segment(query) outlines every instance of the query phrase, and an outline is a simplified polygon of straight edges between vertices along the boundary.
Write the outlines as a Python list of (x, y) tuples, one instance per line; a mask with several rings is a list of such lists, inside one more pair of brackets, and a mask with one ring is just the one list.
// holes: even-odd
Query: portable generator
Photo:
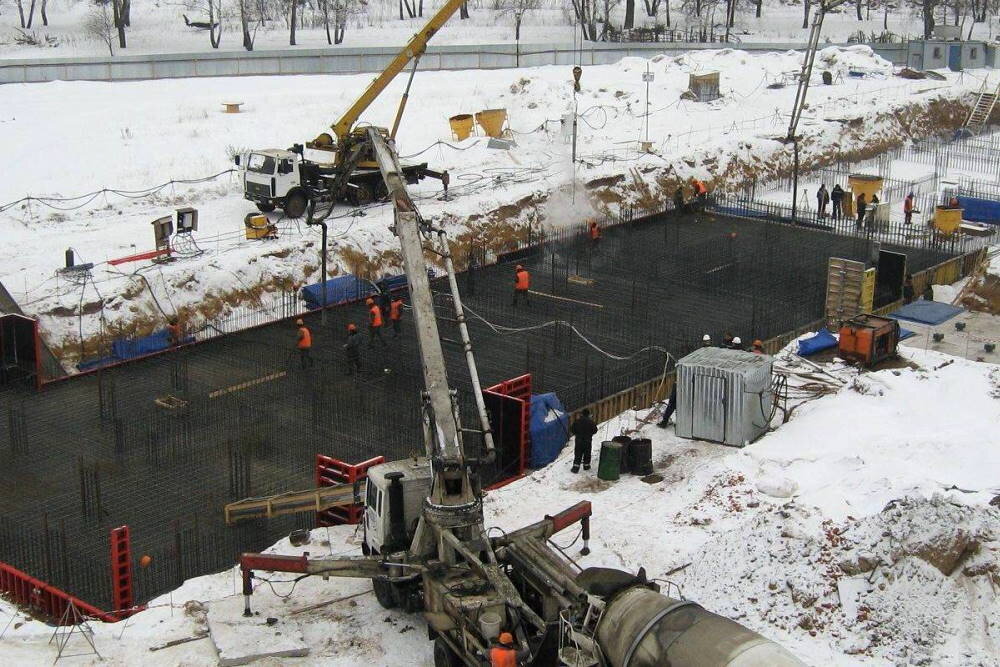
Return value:
[(839, 356), (850, 362), (856, 362), (869, 367), (896, 355), (900, 334), (900, 327), (897, 320), (868, 314), (863, 314), (846, 321), (841, 327), (839, 333)]

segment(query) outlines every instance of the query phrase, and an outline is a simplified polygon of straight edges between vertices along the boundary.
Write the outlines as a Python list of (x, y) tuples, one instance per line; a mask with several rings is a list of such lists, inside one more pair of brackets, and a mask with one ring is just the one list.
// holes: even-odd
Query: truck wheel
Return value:
[(285, 203), (283, 208), (286, 216), (290, 218), (300, 218), (305, 214), (308, 202), (306, 195), (300, 189), (293, 192), (286, 197)]
[(393, 585), (384, 577), (372, 578), (373, 589), (377, 600), (382, 607), (387, 609), (391, 609), (397, 607), (397, 601)]
[(362, 183), (351, 189), (351, 203), (356, 206), (362, 206), (372, 203), (373, 199), (372, 193), (370, 187), (366, 184)]
[(256, 203), (258, 210), (262, 212), (267, 213), (274, 211), (276, 207), (273, 203)]
[(460, 659), (446, 642), (440, 636), (434, 640), (434, 667), (462, 667), (463, 665)]

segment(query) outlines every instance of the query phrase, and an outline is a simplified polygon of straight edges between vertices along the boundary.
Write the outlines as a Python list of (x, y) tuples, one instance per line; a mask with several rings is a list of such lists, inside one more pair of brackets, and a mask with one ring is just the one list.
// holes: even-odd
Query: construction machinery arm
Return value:
[[(344, 139), (350, 134), (359, 117), (403, 69), (411, 60), (420, 58), (424, 52), (429, 41), (466, 0), (448, 0), (410, 40), (386, 67), (369, 85), (362, 94), (346, 112), (331, 127), (339, 143), (343, 143)], [(398, 125), (402, 107), (401, 107), (393, 127), (393, 136)], [(322, 139), (318, 137), (315, 143), (323, 143)]]

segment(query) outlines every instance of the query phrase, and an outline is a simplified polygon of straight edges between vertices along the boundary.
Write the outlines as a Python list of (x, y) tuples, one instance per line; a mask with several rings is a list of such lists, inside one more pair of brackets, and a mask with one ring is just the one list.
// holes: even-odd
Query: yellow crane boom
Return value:
[[(424, 52), (429, 41), (466, 0), (447, 0), (443, 6), (436, 12), (422, 29), (412, 36), (410, 40), (378, 76), (370, 84), (349, 109), (331, 126), (338, 145), (345, 145), (350, 142), (345, 140), (351, 135), (354, 126), (360, 116), (406, 66), (411, 60), (420, 58)], [(323, 133), (309, 145), (314, 148), (331, 147), (333, 139), (329, 134)], [(395, 122), (392, 134), (394, 135), (408, 95), (404, 94)]]

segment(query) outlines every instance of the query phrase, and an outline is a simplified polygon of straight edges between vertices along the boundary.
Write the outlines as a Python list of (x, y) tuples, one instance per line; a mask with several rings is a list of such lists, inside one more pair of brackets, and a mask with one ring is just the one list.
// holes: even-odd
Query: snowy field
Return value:
[[(84, 29), (90, 5), (78, 0), (51, 0), (46, 7), (50, 25), (44, 26), (37, 11), (29, 33), (36, 33), (42, 46), (17, 44), (19, 17), (11, 2), (0, 15), (0, 58), (36, 58), (99, 55), (108, 55), (108, 48)], [(160, 0), (154, 3), (138, 2), (132, 7), (127, 49), (119, 51), (115, 42), (115, 52), (128, 55), (212, 51), (207, 31), (185, 26), (183, 14), (193, 22), (207, 22), (207, 2), (167, 2)], [(429, 0), (424, 5), (424, 18), (399, 20), (397, 2), (374, 0), (355, 4), (346, 26), (342, 47), (403, 45), (442, 3), (438, 0)], [(743, 42), (806, 42), (809, 29), (802, 29), (803, 9), (800, 3), (788, 5), (765, 0), (761, 18), (754, 17), (755, 4), (740, 3), (732, 35)], [(512, 15), (498, 8), (510, 4), (501, 0), (470, 2), (470, 18), (462, 21), (456, 14), (434, 38), (433, 44), (514, 43), (515, 37)], [(886, 29), (898, 35), (920, 37), (923, 33), (921, 16), (908, 7), (894, 6), (887, 19), (878, 7), (862, 12), (863, 20), (859, 21), (852, 4), (831, 13), (824, 23), (824, 38), (829, 43), (842, 43), (859, 31), (880, 34)], [(567, 0), (543, 0), (524, 14), (520, 36), (521, 44), (572, 44), (579, 36), (579, 29), (574, 27), (572, 4)], [(289, 47), (287, 15), (274, 15), (256, 29), (256, 50), (327, 47), (321, 12), (312, 4), (302, 7), (295, 47)], [(715, 33), (725, 32), (723, 16), (725, 5), (706, 2), (702, 18), (685, 16), (680, 0), (670, 1), (671, 27), (714, 26)], [(236, 6), (224, 1), (220, 51), (242, 50), (242, 35)], [(990, 40), (1000, 32), (1000, 22), (992, 15), (987, 22), (974, 25), (965, 17), (962, 34), (979, 39)], [(665, 3), (661, 3), (657, 17), (648, 17), (641, 2), (637, 2), (635, 26), (666, 24)], [(621, 26), (624, 8), (619, 3), (612, 7), (612, 24)]]
[[(664, 480), (650, 484), (628, 475), (613, 483), (570, 472), (571, 447), (550, 466), (486, 496), (486, 522), (510, 531), (586, 498), (593, 503), (591, 555), (577, 560), (582, 566), (603, 565), (634, 571), (642, 565), (651, 577), (676, 583), (683, 595), (779, 641), (811, 665), (997, 665), (1000, 652), (1000, 605), (995, 590), (1000, 581), (1000, 447), (1000, 366), (970, 362), (934, 352), (904, 348), (899, 368), (862, 374), (835, 361), (817, 371), (786, 351), (776, 357), (776, 367), (789, 374), (795, 408), (787, 424), (777, 414), (774, 431), (743, 450), (675, 437), (672, 427), (641, 426), (639, 413), (629, 412), (601, 426), (595, 443), (634, 427), (653, 441), (653, 465)], [(247, 644), (266, 648), (278, 638), (299, 637), (310, 649), (309, 657), (279, 662), (306, 665), (431, 665), (431, 648), (422, 619), (379, 608), (365, 581), (310, 578), (293, 587), (285, 574), (258, 585), (253, 601), (257, 617), (243, 620), (238, 570), (193, 579), (125, 623), (94, 626), (96, 647), (110, 664), (216, 665), (216, 651), (206, 629), (206, 615), (230, 623)], [(13, 665), (51, 665), (56, 650), (47, 643), (53, 629), (0, 604), (0, 652)], [(360, 553), (359, 534), (347, 526), (313, 531), (311, 545), (294, 549), (283, 539), (274, 552), (347, 555)], [(573, 534), (555, 536), (558, 544), (570, 545)], [(170, 641), (204, 637), (162, 649)], [(78, 636), (69, 648), (88, 648)], [(71, 664), (96, 664), (96, 660), (77, 658)], [(279, 619), (273, 628), (264, 627), (267, 617)], [(577, 558), (578, 543), (567, 552)]]
[[(164, 313), (180, 312), (193, 330), (199, 325), (201, 304), (255, 286), (297, 285), (317, 281), (318, 233), (301, 223), (273, 217), (282, 233), (277, 241), (253, 242), (243, 240), (243, 217), (254, 208), (242, 199), (240, 185), (231, 173), (203, 183), (168, 185), (145, 197), (134, 193), (176, 179), (198, 179), (229, 170), (232, 149), (283, 147), (312, 138), (337, 118), (371, 77), (362, 75), (155, 81), (122, 83), (60, 82), (4, 86), (0, 139), (12, 164), (0, 186), (0, 206), (26, 197), (74, 197), (106, 188), (121, 190), (77, 199), (21, 202), (0, 211), (7, 237), (0, 249), (0, 279), (29, 314), (40, 316), (48, 341), (56, 347), (106, 331), (130, 331), (162, 326)], [(731, 49), (644, 60), (631, 58), (614, 65), (587, 67), (575, 102), (566, 68), (548, 67), (482, 72), (430, 72), (418, 74), (398, 137), (400, 155), (451, 172), (451, 201), (441, 202), (438, 182), (428, 179), (413, 188), (424, 216), (438, 219), (455, 234), (484, 224), (498, 207), (529, 198), (531, 203), (506, 221), (554, 226), (576, 223), (592, 210), (582, 184), (635, 169), (654, 196), (666, 198), (657, 179), (705, 178), (721, 184), (739, 177), (728, 166), (738, 159), (765, 170), (788, 160), (782, 138), (795, 90), (767, 86), (801, 65), (801, 54), (791, 52), (753, 55)], [(904, 107), (965, 98), (987, 73), (970, 72), (941, 81), (908, 81), (892, 76), (892, 67), (865, 47), (831, 47), (820, 52), (818, 67), (843, 75), (843, 83), (814, 87), (800, 130), (807, 135), (803, 157), (867, 147), (870, 141), (892, 141), (901, 133), (895, 112)], [(139, 263), (110, 266), (107, 261), (153, 248), (151, 221), (187, 204), (200, 210), (199, 253), (160, 267)], [(344, 269), (343, 250), (350, 248), (371, 256), (396, 246), (388, 231), (392, 212), (383, 205), (360, 211), (342, 207), (335, 212), (331, 235), (331, 272)], [(489, 149), (483, 137), (452, 141), (448, 117), (496, 107), (506, 108), (515, 145), (510, 151)], [(721, 71), (722, 99), (705, 104), (679, 100), (691, 72)], [(361, 120), (389, 125), (405, 82), (396, 80)], [(84, 284), (56, 274), (67, 246), (75, 249), (78, 262), (94, 262), (93, 279)], [(571, 169), (571, 148), (558, 120), (575, 104), (580, 115), (577, 170)], [(636, 143), (645, 136), (645, 87), (640, 78), (648, 65), (656, 78), (650, 89), (648, 131), (656, 152), (639, 155)], [(619, 192), (627, 204), (638, 199), (634, 175)], [(243, 100), (244, 114), (222, 114), (222, 101)], [(850, 118), (865, 119), (860, 128), (844, 124)]]

